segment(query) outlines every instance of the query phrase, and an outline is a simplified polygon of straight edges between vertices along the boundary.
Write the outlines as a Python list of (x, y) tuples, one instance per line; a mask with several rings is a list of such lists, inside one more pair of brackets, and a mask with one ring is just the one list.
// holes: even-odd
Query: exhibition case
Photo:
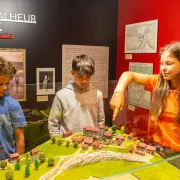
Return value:
[[(26, 150), (25, 154), (18, 156), (19, 160), (12, 156), (8, 161), (7, 167), (0, 171), (0, 176), (5, 178), (5, 175), (9, 168), (13, 171), (14, 179), (46, 179), (92, 179), (107, 179), (109, 180), (126, 179), (154, 180), (159, 179), (168, 180), (172, 178), (178, 180), (180, 176), (180, 156), (179, 152), (175, 150), (173, 145), (166, 147), (152, 142), (148, 136), (149, 116), (150, 108), (147, 108), (149, 103), (151, 103), (151, 93), (145, 91), (141, 88), (132, 86), (126, 89), (124, 93), (124, 105), (122, 109), (118, 114), (114, 121), (112, 120), (113, 112), (109, 104), (117, 83), (117, 81), (113, 80), (108, 82), (108, 97), (103, 99), (104, 103), (105, 119), (105, 124), (97, 124), (97, 127), (83, 126), (82, 132), (76, 132), (69, 129), (62, 134), (50, 137), (48, 127), (48, 119), (55, 94), (37, 96), (36, 91), (36, 84), (30, 84), (26, 85), (27, 98), (26, 101), (20, 101), (27, 123), (24, 129), (25, 139), (25, 146)], [(172, 136), (179, 136), (179, 129), (175, 127), (171, 130)], [(62, 83), (55, 83), (55, 93), (62, 89)], [(20, 93), (21, 87), (14, 87), (14, 93)], [(167, 123), (171, 123), (171, 116), (170, 114)], [(178, 97), (179, 92), (172, 90)], [(17, 170), (17, 163), (22, 167)], [(172, 111), (173, 106), (168, 110)]]

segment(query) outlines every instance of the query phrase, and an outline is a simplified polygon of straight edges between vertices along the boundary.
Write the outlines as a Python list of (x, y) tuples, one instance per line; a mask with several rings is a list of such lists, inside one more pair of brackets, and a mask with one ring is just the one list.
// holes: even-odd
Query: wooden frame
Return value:
[(0, 56), (2, 57), (6, 60), (11, 62), (16, 66), (18, 70), (15, 76), (11, 79), (8, 89), (7, 93), (12, 97), (17, 100), (20, 101), (26, 101), (26, 50), (24, 49), (6, 48), (0, 48)]

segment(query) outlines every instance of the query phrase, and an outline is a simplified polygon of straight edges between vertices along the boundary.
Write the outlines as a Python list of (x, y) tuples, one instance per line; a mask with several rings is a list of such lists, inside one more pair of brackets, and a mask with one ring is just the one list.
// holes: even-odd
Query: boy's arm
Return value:
[(103, 97), (102, 98), (102, 93), (100, 93), (100, 95), (98, 97), (98, 120), (97, 118), (98, 124), (104, 124), (105, 122), (104, 106)]
[(15, 137), (16, 151), (17, 152), (20, 154), (23, 154), (25, 149), (24, 136), (24, 128), (23, 127), (21, 128), (15, 128), (14, 131)]
[(62, 113), (62, 110), (60, 101), (57, 95), (56, 95), (53, 102), (50, 113), (48, 120), (48, 126), (49, 132), (51, 137), (57, 135), (61, 134), (60, 133), (60, 121)]
[(27, 125), (26, 120), (24, 116), (24, 114), (20, 105), (17, 101), (15, 105), (15, 106), (11, 112), (10, 113), (11, 118), (14, 131), (15, 143), (16, 152), (20, 153), (18, 154), (23, 154), (25, 149), (24, 132), (24, 126), (26, 126)]

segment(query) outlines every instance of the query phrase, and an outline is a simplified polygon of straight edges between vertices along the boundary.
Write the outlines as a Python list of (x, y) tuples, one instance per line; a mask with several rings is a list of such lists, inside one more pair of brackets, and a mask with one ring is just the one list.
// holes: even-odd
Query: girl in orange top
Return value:
[(160, 54), (161, 58), (160, 63), (160, 75), (147, 75), (139, 73), (131, 72), (124, 72), (119, 79), (118, 83), (111, 100), (110, 103), (111, 108), (114, 110), (113, 119), (114, 120), (117, 114), (122, 108), (124, 104), (124, 91), (128, 84), (132, 82), (139, 84), (144, 85), (145, 89), (152, 92), (152, 101), (151, 105), (148, 132), (149, 137), (157, 144), (164, 146), (176, 151), (180, 152), (180, 42), (177, 42), (167, 45), (160, 50)]

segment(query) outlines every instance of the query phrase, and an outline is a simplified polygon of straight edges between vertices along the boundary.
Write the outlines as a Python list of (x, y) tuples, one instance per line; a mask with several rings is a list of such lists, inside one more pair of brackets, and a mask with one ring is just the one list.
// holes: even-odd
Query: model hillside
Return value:
[[(100, 124), (99, 127), (84, 126), (83, 131), (84, 132), (74, 133), (70, 130), (61, 136), (56, 136), (45, 142), (21, 156), (17, 153), (9, 155), (9, 159), (7, 160), (0, 161), (0, 175), (1, 179), (26, 179), (30, 180), (41, 179), (56, 179), (54, 180), (63, 179), (87, 179), (91, 177), (101, 178), (130, 171), (132, 176), (137, 173), (136, 177), (143, 180), (148, 180), (154, 172), (165, 173), (165, 169), (168, 168), (167, 174), (168, 175), (169, 170), (174, 179), (179, 176), (179, 170), (175, 168), (166, 162), (156, 153), (156, 147), (145, 144), (142, 139), (138, 140), (133, 133), (128, 134), (124, 133), (124, 127), (122, 126), (119, 131), (115, 126), (109, 127)], [(149, 170), (149, 168), (154, 170), (149, 174), (148, 172), (144, 178), (144, 172)], [(137, 169), (148, 166), (141, 172), (143, 173), (137, 171)], [(162, 162), (155, 166), (151, 166), (153, 162)], [(134, 168), (136, 171), (133, 172)]]

